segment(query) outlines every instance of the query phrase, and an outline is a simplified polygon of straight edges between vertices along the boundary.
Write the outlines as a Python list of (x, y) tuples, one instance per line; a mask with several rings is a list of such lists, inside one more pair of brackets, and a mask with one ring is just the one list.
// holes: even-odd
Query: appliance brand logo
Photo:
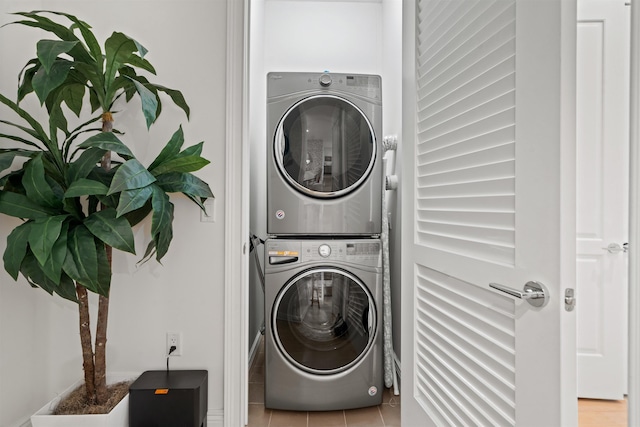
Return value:
[(277, 210), (275, 214), (276, 218), (279, 220), (281, 220), (285, 218), (285, 212), (282, 210)]

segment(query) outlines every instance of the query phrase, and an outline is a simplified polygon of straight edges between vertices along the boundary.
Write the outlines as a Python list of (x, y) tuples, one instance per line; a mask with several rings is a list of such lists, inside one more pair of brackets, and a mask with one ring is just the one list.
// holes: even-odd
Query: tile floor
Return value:
[[(352, 427), (360, 426), (365, 427), (400, 427), (400, 396), (394, 396), (390, 390), (385, 389), (383, 397), (383, 404), (373, 407), (351, 410), (323, 412), (303, 412), (272, 410), (264, 408), (264, 348), (262, 344), (250, 370), (249, 381), (249, 420), (248, 427)], [(579, 427), (621, 427), (626, 426), (626, 399), (622, 401), (603, 401), (584, 399), (579, 399)]]
[(354, 427), (358, 426), (367, 427), (400, 427), (400, 396), (394, 396), (390, 390), (385, 389), (383, 397), (383, 404), (373, 407), (340, 411), (318, 412), (304, 412), (273, 410), (264, 407), (264, 347), (261, 345), (249, 372), (249, 407), (248, 414), (249, 418), (248, 427)]

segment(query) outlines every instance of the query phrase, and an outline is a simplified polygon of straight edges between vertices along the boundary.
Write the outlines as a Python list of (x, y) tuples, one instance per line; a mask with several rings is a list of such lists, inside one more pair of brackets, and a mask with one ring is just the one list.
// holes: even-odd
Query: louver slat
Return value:
[[(439, 2), (433, 5), (438, 15), (446, 19), (430, 22), (439, 26), (438, 31), (424, 30), (418, 47), (418, 70), (417, 155), (416, 174), (418, 199), (416, 216), (419, 244), (436, 249), (503, 265), (513, 265), (515, 261), (515, 211), (515, 2), (499, 0), (492, 2), (462, 0), (446, 8)], [(466, 212), (464, 224), (433, 221), (427, 213), (432, 211), (457, 213)], [(474, 222), (473, 214), (499, 213), (490, 227), (482, 223), (482, 216)], [(427, 6), (420, 11), (419, 19), (430, 19)]]
[(417, 284), (416, 331), (418, 335), (416, 351), (419, 387), (432, 414), (438, 414), (446, 425), (513, 425), (515, 413), (515, 305), (512, 300), (454, 279), (424, 267), (419, 267), (417, 273)]

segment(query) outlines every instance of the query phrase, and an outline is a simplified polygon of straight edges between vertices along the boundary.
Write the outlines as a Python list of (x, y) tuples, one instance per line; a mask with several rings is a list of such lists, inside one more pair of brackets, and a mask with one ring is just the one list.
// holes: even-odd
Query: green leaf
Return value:
[(27, 221), (14, 229), (7, 238), (7, 246), (3, 255), (4, 267), (8, 274), (15, 280), (17, 280), (20, 270), (20, 266), (27, 252), (28, 238), (33, 221)]
[(177, 156), (180, 152), (180, 150), (184, 142), (184, 135), (183, 130), (181, 125), (178, 130), (175, 132), (159, 154), (149, 167), (148, 169), (152, 170), (164, 162)]
[(67, 274), (74, 280), (93, 292), (98, 292), (98, 264), (96, 247), (93, 234), (82, 224), (70, 230), (68, 234), (67, 247), (68, 252), (63, 265), (63, 271)]
[(123, 65), (128, 64), (132, 64), (155, 74), (155, 71), (149, 62), (141, 58), (138, 53), (146, 54), (146, 48), (143, 52), (139, 52), (139, 44), (125, 34), (118, 32), (113, 32), (111, 36), (105, 41), (105, 50), (106, 62), (105, 73), (106, 79), (105, 84), (108, 88), (112, 84), (115, 78), (117, 70)]
[(102, 183), (91, 179), (82, 178), (72, 183), (67, 190), (64, 195), (65, 198), (77, 197), (91, 195), (106, 195), (108, 191), (108, 187)]
[(52, 253), (52, 249), (54, 245), (59, 238), (63, 222), (69, 217), (66, 215), (59, 215), (40, 218), (34, 221), (31, 227), (29, 237), (29, 245), (34, 255), (42, 267)]
[(133, 82), (136, 88), (136, 90), (141, 99), (142, 110), (146, 120), (148, 130), (155, 121), (157, 116), (158, 102), (156, 95), (142, 84), (137, 81), (132, 79)]
[[(77, 41), (78, 39), (72, 30), (63, 25), (59, 24), (48, 18), (38, 15), (43, 12), (51, 13), (55, 13), (57, 12), (45, 11), (34, 11), (32, 12), (18, 12), (14, 14), (34, 19), (31, 21), (27, 21), (25, 20), (12, 22), (11, 24), (19, 24), (36, 28), (39, 28), (52, 33), (59, 37), (61, 40), (70, 41)], [(69, 52), (70, 55), (78, 60), (85, 62), (90, 62), (94, 60), (86, 50), (83, 45), (79, 43)]]
[(73, 182), (79, 179), (87, 177), (92, 170), (96, 167), (98, 162), (102, 159), (107, 150), (99, 148), (89, 148), (82, 153), (79, 158), (70, 165), (66, 175), (68, 182)]
[(117, 209), (117, 217), (120, 217), (130, 212), (138, 209), (144, 206), (151, 196), (153, 192), (151, 186), (148, 186), (137, 189), (127, 190), (121, 192)]
[(41, 63), (47, 73), (50, 73), (53, 64), (60, 54), (67, 53), (79, 42), (75, 41), (45, 40), (39, 40), (36, 45), (37, 56)]
[(151, 170), (151, 173), (156, 176), (170, 172), (191, 172), (196, 171), (209, 164), (211, 162), (199, 156), (188, 156), (184, 157), (180, 157), (174, 158), (163, 163), (157, 167)]
[(104, 150), (115, 152), (124, 158), (133, 158), (134, 156), (128, 147), (112, 132), (102, 132), (92, 136), (77, 147), (82, 148), (100, 148)]
[(109, 195), (126, 190), (129, 190), (144, 187), (156, 181), (155, 177), (136, 159), (131, 159), (120, 166), (117, 170), (113, 178), (108, 194)]
[(74, 15), (58, 12), (52, 11), (48, 11), (53, 14), (64, 16), (73, 22), (75, 25), (74, 27), (79, 29), (93, 57), (96, 61), (100, 61), (102, 57), (102, 53), (98, 42), (95, 36), (91, 31), (91, 26), (75, 17)]
[(62, 274), (58, 286), (54, 287), (54, 292), (63, 298), (69, 300), (73, 302), (78, 303), (75, 285), (74, 281), (66, 274)]
[(81, 222), (85, 216), (79, 198), (65, 198), (63, 201), (63, 208), (64, 212), (68, 213)]
[(200, 143), (188, 147), (180, 153), (177, 157), (179, 157), (200, 156), (202, 152), (204, 142), (200, 142)]
[(51, 104), (51, 107), (47, 106), (49, 112), (49, 116), (50, 132), (53, 136), (57, 130), (55, 129), (60, 129), (66, 134), (68, 134), (68, 123), (64, 114), (61, 107), (61, 103), (56, 100), (52, 100), (52, 96), (47, 100), (47, 104)]
[(13, 162), (14, 158), (18, 155), (18, 151), (12, 151), (8, 152), (0, 152), (0, 172), (2, 172), (7, 169), (10, 168)]
[(117, 218), (115, 209), (110, 208), (102, 210), (91, 215), (83, 223), (91, 233), (105, 243), (119, 250), (135, 254), (135, 245), (133, 232), (129, 223), (125, 218)]
[(122, 216), (125, 217), (132, 227), (136, 225), (146, 218), (152, 210), (151, 202), (149, 199), (144, 206), (133, 211), (127, 213)]
[(25, 195), (8, 191), (0, 191), (0, 213), (19, 218), (34, 219), (45, 217), (53, 213), (52, 211), (33, 202)]
[(157, 176), (157, 184), (166, 192), (180, 192), (194, 196), (202, 197), (206, 198), (210, 197), (214, 197), (208, 184), (190, 173), (179, 173), (173, 172)]
[(190, 119), (190, 108), (186, 102), (183, 95), (180, 91), (167, 88), (163, 86), (158, 85), (154, 85), (156, 90), (164, 92), (169, 95), (173, 102), (184, 111), (186, 115), (188, 120)]
[(167, 194), (157, 186), (154, 185), (154, 193), (152, 199), (152, 207), (153, 211), (152, 218), (151, 234), (155, 243), (157, 261), (161, 260), (167, 252), (173, 236), (172, 228), (172, 224), (174, 216), (174, 205), (170, 202)]
[(32, 58), (23, 68), (20, 73), (18, 79), (19, 80), (18, 95), (17, 99), (19, 103), (25, 96), (33, 91), (32, 83), (32, 79), (35, 74), (42, 65), (37, 58)]
[(155, 255), (156, 252), (155, 247), (155, 241), (151, 240), (149, 243), (143, 256), (137, 263), (138, 264), (143, 264), (149, 261), (153, 255)]
[(79, 117), (82, 109), (83, 103), (83, 99), (85, 92), (85, 85), (78, 83), (74, 84), (65, 84), (61, 89), (59, 94), (61, 102), (62, 100), (76, 116)]
[(69, 227), (69, 222), (65, 220), (60, 231), (60, 234), (52, 247), (50, 256), (46, 260), (41, 266), (43, 271), (47, 277), (57, 284), (61, 284), (62, 269), (67, 252), (67, 235)]
[[(25, 127), (18, 127), (20, 128), (36, 139), (42, 142), (50, 148), (50, 140), (48, 136), (38, 121), (15, 103), (0, 93), (0, 102), (12, 109), (15, 112), (31, 126), (31, 130)], [(19, 126), (15, 125), (13, 125), (17, 127)]]
[(44, 68), (45, 67), (39, 69), (34, 76), (32, 80), (32, 86), (42, 105), (46, 100), (50, 92), (59, 87), (66, 79), (73, 64), (72, 62), (65, 60), (57, 60), (52, 65), (51, 69), (48, 73)]
[(41, 288), (51, 295), (52, 295), (57, 284), (48, 279), (37, 260), (31, 251), (28, 251), (20, 267), (20, 271), (32, 286)]
[(23, 183), (27, 196), (34, 202), (42, 206), (53, 209), (57, 209), (61, 208), (61, 200), (57, 198), (52, 189), (45, 178), (45, 170), (43, 160), (41, 155), (37, 155), (26, 164), (25, 169), (25, 173), (23, 179)]

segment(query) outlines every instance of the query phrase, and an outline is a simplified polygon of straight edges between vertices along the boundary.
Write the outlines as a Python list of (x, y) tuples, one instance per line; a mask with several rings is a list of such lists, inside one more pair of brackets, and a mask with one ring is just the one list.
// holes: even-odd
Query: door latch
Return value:
[(576, 304), (575, 293), (574, 289), (568, 287), (565, 291), (565, 310), (570, 312), (574, 310)]

